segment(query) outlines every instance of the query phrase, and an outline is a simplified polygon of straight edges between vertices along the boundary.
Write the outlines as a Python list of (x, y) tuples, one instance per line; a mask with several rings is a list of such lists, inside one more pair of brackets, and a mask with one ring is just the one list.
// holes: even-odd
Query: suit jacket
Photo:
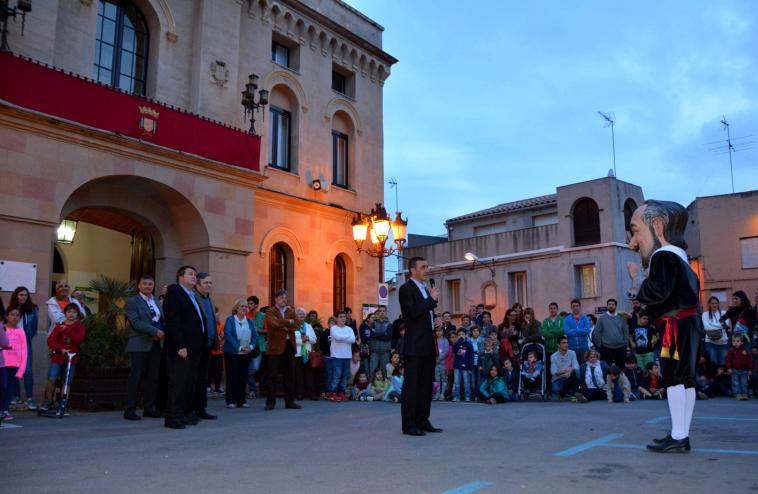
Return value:
[[(137, 294), (126, 301), (125, 310), (126, 316), (129, 323), (129, 337), (126, 349), (127, 352), (149, 352), (159, 329), (152, 320), (153, 315), (147, 302), (143, 299), (141, 295)], [(161, 318), (158, 324), (163, 325), (163, 317), (161, 313)]]
[[(202, 327), (205, 323), (202, 308), (199, 314), (189, 296), (179, 284), (169, 285), (163, 304), (163, 315), (165, 322), (165, 331), (166, 335), (165, 346), (167, 352), (175, 352), (186, 347), (188, 354), (199, 353), (203, 346), (205, 334)], [(214, 330), (216, 328), (207, 328)]]
[[(264, 322), (267, 338), (267, 348), (266, 353), (270, 355), (281, 355), (285, 352), (285, 347), (288, 335), (294, 353), (296, 345), (294, 334), (300, 327), (295, 310), (288, 306), (283, 317), (279, 309), (275, 306), (269, 308), (266, 312), (265, 322)], [(289, 320), (295, 321), (290, 325)]]
[(399, 292), (399, 300), (405, 328), (403, 347), (404, 355), (409, 356), (434, 356), (436, 352), (436, 340), (433, 330), (432, 317), (430, 313), (437, 305), (436, 301), (430, 297), (425, 298), (413, 280), (409, 280), (401, 286)]

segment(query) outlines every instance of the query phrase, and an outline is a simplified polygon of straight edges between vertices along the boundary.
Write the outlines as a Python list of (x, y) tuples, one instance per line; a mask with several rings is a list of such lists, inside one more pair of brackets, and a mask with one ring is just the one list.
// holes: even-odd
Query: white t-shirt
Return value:
[(343, 358), (352, 359), (352, 345), (356, 340), (355, 335), (352, 328), (348, 326), (343, 326), (333, 325), (330, 329), (330, 350), (332, 358)]
[(702, 315), (702, 320), (705, 331), (721, 330), (722, 334), (721, 338), (718, 340), (711, 340), (707, 335), (704, 335), (704, 341), (708, 343), (723, 345), (728, 344), (728, 336), (721, 326), (720, 319), (723, 315), (723, 311), (719, 310), (713, 314), (713, 319), (711, 319), (709, 311), (704, 311)]

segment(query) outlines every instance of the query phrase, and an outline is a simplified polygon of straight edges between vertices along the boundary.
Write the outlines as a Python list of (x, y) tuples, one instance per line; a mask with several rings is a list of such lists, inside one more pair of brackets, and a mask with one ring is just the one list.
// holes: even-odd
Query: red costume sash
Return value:
[(655, 324), (657, 328), (663, 330), (662, 346), (660, 356), (663, 358), (672, 358), (679, 361), (678, 345), (678, 321), (692, 316), (697, 315), (697, 307), (690, 307), (692, 308), (683, 309), (672, 316), (664, 316), (657, 320)]

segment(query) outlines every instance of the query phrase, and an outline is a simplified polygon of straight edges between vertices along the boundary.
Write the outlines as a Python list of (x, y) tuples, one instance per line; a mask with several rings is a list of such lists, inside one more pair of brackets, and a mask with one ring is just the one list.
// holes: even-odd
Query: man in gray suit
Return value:
[(129, 338), (126, 349), (131, 359), (131, 369), (127, 384), (126, 397), (126, 408), (124, 414), (124, 420), (141, 420), (140, 416), (136, 414), (137, 393), (141, 377), (145, 378), (143, 393), (144, 417), (159, 418), (163, 416), (156, 411), (156, 397), (161, 356), (161, 343), (164, 337), (164, 327), (162, 315), (157, 302), (153, 295), (155, 281), (151, 275), (143, 275), (140, 279), (138, 285), (138, 294), (128, 299), (125, 306), (126, 317), (129, 323)]

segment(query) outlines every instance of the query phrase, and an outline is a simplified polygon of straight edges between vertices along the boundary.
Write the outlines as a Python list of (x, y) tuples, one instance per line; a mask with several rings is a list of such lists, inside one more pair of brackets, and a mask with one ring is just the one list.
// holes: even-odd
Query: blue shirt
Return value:
[(179, 286), (183, 289), (190, 299), (195, 307), (200, 318), (202, 325), (204, 334), (206, 331), (204, 319), (196, 298), (193, 292), (184, 287), (183, 285), (179, 284)]

